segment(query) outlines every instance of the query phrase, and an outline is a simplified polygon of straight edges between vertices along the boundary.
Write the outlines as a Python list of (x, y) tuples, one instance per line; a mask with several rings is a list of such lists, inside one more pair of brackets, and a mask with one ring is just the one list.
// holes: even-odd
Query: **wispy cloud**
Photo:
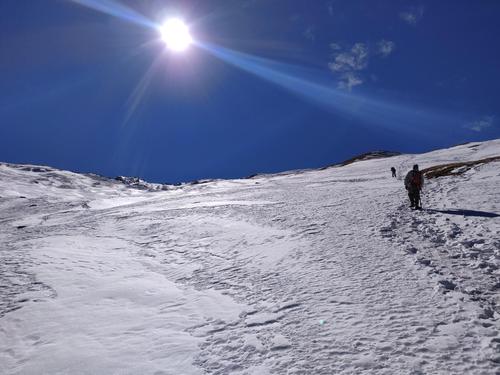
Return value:
[(316, 40), (316, 27), (313, 25), (311, 25), (307, 27), (303, 34), (305, 38), (313, 42)]
[(495, 116), (491, 115), (487, 115), (475, 121), (465, 124), (465, 126), (464, 127), (477, 132), (480, 132), (493, 126), (495, 122)]
[(339, 51), (343, 48), (337, 43), (332, 43), (331, 42), (330, 47), (333, 51)]
[(334, 15), (334, 2), (335, 1), (331, 0), (326, 3), (327, 10), (329, 15), (332, 16)]
[(423, 16), (424, 12), (424, 8), (421, 6), (417, 7), (412, 7), (407, 10), (408, 11), (401, 12), (399, 13), (399, 17), (404, 21), (410, 25), (412, 26), (416, 26), (416, 25), (420, 20)]
[(343, 48), (340, 44), (334, 42), (330, 44), (332, 60), (328, 64), (329, 69), (338, 77), (338, 88), (344, 89), (350, 91), (353, 87), (361, 85), (366, 81), (377, 82), (379, 78), (374, 74), (369, 74), (364, 71), (368, 68), (370, 56), (385, 58), (391, 54), (397, 46), (393, 41), (382, 39), (378, 43), (369, 45), (366, 43), (358, 42), (347, 48)]
[(393, 41), (382, 39), (377, 44), (377, 53), (381, 55), (382, 57), (386, 57), (390, 55), (394, 50), (396, 45)]
[(363, 81), (360, 76), (353, 72), (349, 72), (342, 74), (341, 79), (338, 84), (338, 88), (348, 90), (346, 91), (351, 91), (353, 87), (360, 85), (364, 82)]
[(331, 48), (335, 48), (334, 61), (330, 62), (329, 65), (330, 69), (335, 72), (344, 72), (357, 71), (362, 70), (366, 68), (368, 64), (368, 48), (365, 43), (358, 42), (354, 44), (352, 48), (348, 51), (344, 52), (337, 52), (338, 45), (333, 42), (330, 46)]
[(356, 43), (347, 51), (342, 52), (341, 46), (336, 43), (331, 43), (330, 47), (333, 51), (333, 61), (328, 64), (331, 71), (339, 75), (340, 79), (338, 85), (339, 88), (348, 90), (349, 91), (355, 86), (361, 85), (363, 83), (363, 79), (359, 73), (361, 71), (367, 68), (368, 64), (369, 52), (366, 43)]

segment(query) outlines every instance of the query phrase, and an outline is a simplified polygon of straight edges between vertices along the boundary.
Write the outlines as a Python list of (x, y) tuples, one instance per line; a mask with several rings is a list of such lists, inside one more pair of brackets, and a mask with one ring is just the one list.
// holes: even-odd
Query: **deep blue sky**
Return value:
[[(118, 1), (158, 24), (171, 15), (182, 16), (190, 25), (195, 40), (222, 52), (218, 55), (196, 45), (181, 55), (167, 52), (154, 29), (63, 0), (0, 1), (0, 161), (39, 164), (109, 176), (130, 175), (158, 182), (176, 182), (204, 178), (230, 178), (265, 172), (323, 166), (366, 151), (382, 149), (406, 152), (421, 152), (468, 141), (500, 138), (500, 21), (500, 0), (395, 1), (391, 0), (226, 0), (170, 1), (164, 0)], [(234, 62), (219, 59), (228, 48)], [(90, 0), (94, 3), (111, 3), (107, 1)]]

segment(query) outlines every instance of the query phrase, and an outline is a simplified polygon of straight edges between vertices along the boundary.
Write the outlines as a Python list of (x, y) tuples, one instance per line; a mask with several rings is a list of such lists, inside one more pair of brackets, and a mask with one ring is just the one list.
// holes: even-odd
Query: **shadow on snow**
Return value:
[(491, 218), (500, 217), (500, 214), (489, 212), (471, 210), (457, 209), (440, 210), (434, 209), (426, 209), (427, 212), (435, 213), (439, 213), (455, 215), (467, 216), (484, 217)]

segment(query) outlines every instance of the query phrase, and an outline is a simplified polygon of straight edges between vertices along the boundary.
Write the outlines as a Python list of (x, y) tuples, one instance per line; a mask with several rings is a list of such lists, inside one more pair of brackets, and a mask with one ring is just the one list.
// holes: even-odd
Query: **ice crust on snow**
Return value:
[[(39, 166), (0, 164), (0, 374), (272, 374), (419, 374), (497, 373), (500, 362), (500, 161), (477, 165), (456, 176), (440, 177), (426, 181), (422, 212), (410, 211), (401, 180), (416, 162), (423, 168), (441, 164), (478, 160), (500, 155), (500, 140), (462, 145), (419, 155), (395, 155), (388, 158), (365, 158), (348, 165), (314, 170), (255, 176), (250, 179), (166, 186), (127, 178), (114, 180), (91, 174), (79, 174)], [(397, 169), (398, 179), (391, 178), (391, 166)]]

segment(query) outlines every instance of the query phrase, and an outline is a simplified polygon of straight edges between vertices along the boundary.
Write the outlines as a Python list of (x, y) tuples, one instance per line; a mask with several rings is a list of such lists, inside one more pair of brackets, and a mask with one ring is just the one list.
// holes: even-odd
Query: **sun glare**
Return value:
[(189, 32), (188, 26), (181, 20), (176, 18), (173, 18), (168, 20), (161, 26), (160, 31), (162, 39), (170, 50), (177, 52), (181, 52), (187, 49), (192, 42), (192, 38)]

